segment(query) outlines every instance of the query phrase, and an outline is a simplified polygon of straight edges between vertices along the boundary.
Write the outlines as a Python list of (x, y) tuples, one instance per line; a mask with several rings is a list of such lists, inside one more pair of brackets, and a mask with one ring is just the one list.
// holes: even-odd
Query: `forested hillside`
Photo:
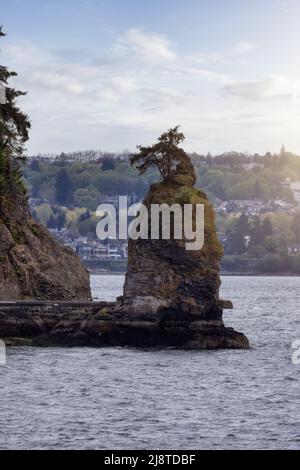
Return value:
[[(72, 154), (62, 154), (56, 158), (31, 157), (24, 169), (24, 175), (32, 197), (46, 199), (52, 204), (80, 207), (86, 207), (93, 211), (104, 197), (122, 194), (134, 195), (139, 199), (144, 195), (149, 185), (155, 178), (155, 174), (150, 172), (141, 177), (136, 170), (130, 166), (127, 154), (118, 155), (110, 154), (98, 156), (97, 152), (83, 152)], [(292, 201), (292, 193), (281, 183), (289, 179), (294, 182), (300, 180), (300, 157), (283, 151), (278, 155), (267, 154), (263, 156), (256, 155), (250, 156), (233, 152), (213, 157), (209, 154), (204, 157), (195, 153), (191, 155), (198, 174), (196, 186), (201, 187), (210, 195), (211, 199), (232, 200), (241, 200), (260, 199), (265, 201), (282, 198), (287, 201)]]
[[(214, 203), (217, 214), (217, 226), (220, 238), (225, 248), (224, 267), (229, 270), (242, 271), (245, 265), (268, 272), (285, 271), (300, 272), (300, 208), (292, 185), (300, 181), (300, 157), (287, 152), (283, 148), (278, 155), (249, 155), (233, 152), (215, 156), (209, 155), (190, 154), (197, 176), (196, 186), (205, 190), (210, 200)], [(35, 218), (52, 229), (67, 229), (68, 234), (73, 240), (80, 236), (94, 237), (98, 220), (95, 214), (96, 208), (103, 202), (111, 202), (117, 204), (117, 195), (128, 195), (129, 204), (142, 200), (149, 187), (158, 177), (154, 170), (148, 171), (142, 176), (130, 165), (128, 153), (112, 154), (91, 151), (51, 156), (38, 156), (28, 158), (22, 169), (30, 195), (31, 209)]]

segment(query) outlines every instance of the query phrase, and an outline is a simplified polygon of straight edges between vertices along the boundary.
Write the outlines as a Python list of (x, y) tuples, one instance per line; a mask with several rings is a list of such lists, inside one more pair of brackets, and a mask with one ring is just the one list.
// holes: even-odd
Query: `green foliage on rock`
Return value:
[(131, 164), (136, 166), (141, 174), (145, 173), (149, 168), (153, 167), (158, 170), (164, 182), (165, 181), (169, 181), (173, 178), (176, 168), (180, 165), (185, 165), (189, 160), (186, 153), (178, 146), (185, 138), (183, 133), (179, 132), (179, 126), (174, 127), (176, 128), (170, 129), (158, 138), (158, 142), (148, 147), (138, 146), (139, 151), (135, 154), (131, 155)]

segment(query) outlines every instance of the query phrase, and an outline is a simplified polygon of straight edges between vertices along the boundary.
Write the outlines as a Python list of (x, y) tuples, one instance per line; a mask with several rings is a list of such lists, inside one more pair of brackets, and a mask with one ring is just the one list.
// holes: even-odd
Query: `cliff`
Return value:
[(28, 209), (26, 194), (19, 176), (17, 170), (9, 169), (3, 170), (3, 160), (2, 163), (2, 172), (0, 180), (0, 300), (44, 299), (69, 300), (87, 300), (91, 298), (89, 282), (89, 275), (77, 256), (72, 250), (61, 245), (52, 237), (46, 228), (33, 220)]
[(201, 203), (204, 207), (204, 245), (200, 250), (186, 250), (186, 239), (179, 240), (172, 237), (168, 240), (139, 239), (129, 241), (129, 258), (123, 296), (121, 300), (121, 309), (131, 321), (149, 321), (159, 326), (160, 332), (164, 333), (170, 344), (179, 344), (189, 348), (201, 349), (212, 348), (249, 348), (248, 340), (244, 335), (224, 326), (222, 317), (224, 306), (231, 308), (231, 302), (226, 302), (219, 298), (220, 278), (220, 261), (223, 254), (223, 250), (216, 233), (214, 210), (203, 191), (193, 187), (196, 177), (191, 163), (188, 158), (185, 163), (177, 166), (172, 178), (153, 185), (143, 201), (149, 212), (149, 227), (151, 223), (151, 204), (180, 204), (183, 213), (185, 204), (191, 204), (193, 208), (193, 223), (195, 227), (195, 205)]
[[(21, 111), (17, 103), (17, 99), (27, 93), (9, 87), (9, 79), (17, 74), (0, 65), (1, 98), (0, 103), (0, 300), (43, 299), (90, 299), (89, 275), (76, 255), (71, 250), (60, 245), (45, 228), (34, 221), (29, 213), (26, 194), (21, 175), (17, 162), (24, 158), (24, 145), (28, 141), (31, 124), (27, 115)], [(0, 39), (6, 35), (0, 26)]]

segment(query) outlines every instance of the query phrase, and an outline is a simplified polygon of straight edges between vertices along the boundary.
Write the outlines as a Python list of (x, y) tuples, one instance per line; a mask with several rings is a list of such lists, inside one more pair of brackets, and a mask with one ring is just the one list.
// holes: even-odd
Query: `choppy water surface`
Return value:
[[(300, 278), (224, 277), (222, 291), (223, 297), (234, 300), (235, 310), (225, 314), (225, 323), (247, 334), (253, 348), (248, 351), (185, 352), (172, 350), (152, 351), (139, 351), (131, 349), (54, 348), (50, 349), (13, 348), (8, 351), (7, 366), (0, 366), (1, 406), (0, 425), (0, 449), (44, 448), (51, 449), (140, 449), (162, 449), (283, 448), (300, 449), (300, 389), (299, 385), (300, 367), (291, 363), (291, 343), (300, 337), (300, 318), (299, 314)], [(93, 276), (92, 283), (94, 296), (110, 300), (121, 294), (124, 278), (120, 276)]]

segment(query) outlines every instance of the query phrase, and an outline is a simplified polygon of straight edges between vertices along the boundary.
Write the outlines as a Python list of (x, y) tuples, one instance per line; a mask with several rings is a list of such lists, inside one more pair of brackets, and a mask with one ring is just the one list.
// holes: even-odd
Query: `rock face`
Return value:
[(159, 325), (161, 332), (165, 331), (165, 337), (169, 337), (167, 342), (184, 344), (189, 348), (247, 348), (250, 344), (245, 336), (225, 327), (222, 319), (223, 309), (227, 304), (219, 298), (220, 278), (220, 261), (223, 254), (223, 250), (216, 233), (214, 211), (204, 192), (193, 187), (195, 180), (195, 172), (190, 162), (183, 168), (178, 167), (171, 181), (166, 181), (153, 185), (145, 198), (144, 203), (148, 210), (150, 220), (150, 205), (166, 203), (170, 206), (176, 202), (182, 206), (186, 204), (204, 204), (204, 245), (201, 249), (193, 251), (186, 250), (185, 240), (161, 240), (141, 239), (129, 241), (129, 259), (121, 308), (128, 318), (134, 321), (149, 321)]
[(64, 300), (87, 300), (91, 298), (89, 282), (89, 275), (77, 256), (71, 249), (62, 246), (51, 236), (47, 229), (33, 220), (29, 212), (25, 195), (21, 187), (13, 179), (8, 186), (0, 191), (0, 300), (49, 299)]

